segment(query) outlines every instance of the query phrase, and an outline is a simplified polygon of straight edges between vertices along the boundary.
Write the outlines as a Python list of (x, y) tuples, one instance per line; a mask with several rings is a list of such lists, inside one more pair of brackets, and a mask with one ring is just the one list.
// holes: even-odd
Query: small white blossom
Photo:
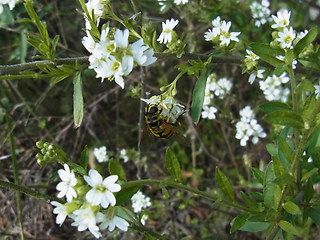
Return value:
[(206, 119), (206, 118), (211, 120), (216, 118), (216, 115), (215, 115), (217, 111), (217, 109), (215, 107), (211, 106), (203, 105), (202, 112), (201, 114), (202, 118)]
[(254, 113), (250, 106), (247, 106), (241, 110), (240, 111), (240, 115), (241, 119), (236, 124), (236, 135), (235, 137), (240, 140), (240, 145), (242, 146), (246, 146), (247, 142), (251, 139), (252, 143), (255, 144), (259, 141), (259, 138), (264, 138), (267, 136), (265, 132), (263, 132), (263, 128), (258, 123), (256, 119), (255, 118)]
[(301, 39), (307, 35), (308, 34), (308, 30), (305, 30), (297, 34), (297, 39)]
[(103, 214), (99, 216), (100, 223), (101, 221), (100, 229), (103, 230), (107, 228), (111, 233), (115, 228), (116, 227), (123, 231), (127, 231), (129, 224), (126, 220), (117, 216), (114, 216), (110, 218), (111, 217), (107, 216), (109, 214)]
[(207, 33), (206, 31), (205, 34), (204, 36), (206, 41), (214, 41), (214, 40), (220, 33), (220, 28), (211, 28), (213, 29), (208, 29)]
[(227, 24), (226, 21), (223, 21), (223, 22), (220, 29), (220, 45), (223, 46), (223, 45), (228, 46), (230, 43), (230, 41), (234, 41), (239, 42), (239, 39), (236, 37), (241, 33), (239, 32), (230, 32), (229, 34), (229, 30), (231, 25), (231, 21), (230, 20)]
[(99, 227), (96, 225), (97, 221), (96, 216), (92, 210), (91, 207), (87, 207), (89, 208), (75, 210), (71, 216), (74, 220), (74, 222), (70, 225), (75, 226), (79, 227), (78, 228), (78, 231), (83, 231), (87, 229), (97, 238), (101, 237), (102, 235), (99, 231)]
[(292, 43), (296, 36), (292, 27), (289, 28), (291, 29), (285, 28), (284, 28), (283, 32), (278, 32), (278, 35), (279, 37), (275, 39), (278, 40), (280, 42), (281, 46), (283, 49), (288, 48), (293, 48)]
[(58, 214), (56, 218), (56, 223), (60, 225), (61, 226), (65, 220), (68, 214), (67, 210), (66, 209), (65, 205), (62, 204), (56, 201), (51, 201), (51, 205), (55, 206), (54, 210), (53, 211), (54, 214)]
[(258, 69), (257, 71), (252, 73), (249, 77), (248, 82), (251, 84), (254, 82), (255, 78), (258, 78), (263, 79), (264, 78), (263, 73), (266, 71), (263, 69)]
[(174, 2), (177, 6), (178, 5), (182, 4), (183, 5), (189, 2), (189, 0), (174, 0)]
[(179, 21), (172, 18), (171, 20), (167, 19), (166, 22), (162, 22), (162, 31), (158, 39), (157, 40), (160, 44), (164, 43), (165, 45), (168, 41), (169, 44), (172, 40), (172, 34), (173, 28), (177, 25)]
[(137, 193), (133, 195), (131, 199), (132, 203), (132, 208), (133, 208), (135, 213), (141, 212), (142, 209), (151, 206), (151, 204), (150, 197), (145, 196), (141, 191), (138, 191)]
[(13, 9), (15, 6), (20, 0), (1, 0), (0, 3), (0, 15), (3, 11), (3, 5), (8, 4), (10, 10), (14, 10)]
[(125, 161), (123, 162), (128, 162), (129, 158), (128, 158), (126, 149), (121, 149), (120, 152), (120, 158), (121, 158)]
[(148, 215), (144, 214), (141, 218), (141, 224), (144, 225), (145, 225), (147, 218), (148, 220)]
[(320, 85), (314, 85), (315, 89), (316, 99), (318, 99), (320, 95)]
[(273, 28), (283, 29), (282, 28), (288, 27), (290, 23), (290, 19), (291, 11), (285, 10), (283, 11), (279, 11), (277, 12), (277, 16), (273, 15), (272, 16), (272, 17), (275, 22), (276, 23), (271, 26)]
[[(296, 69), (297, 60), (295, 58), (292, 62), (292, 69)], [(279, 55), (275, 57), (278, 58), (280, 60), (285, 62), (285, 56)]]
[(116, 200), (113, 193), (115, 192), (119, 192), (121, 190), (121, 186), (119, 184), (115, 183), (118, 179), (118, 175), (112, 175), (104, 179), (102, 177), (96, 170), (92, 169), (89, 172), (89, 176), (84, 176), (85, 181), (93, 188), (87, 192), (86, 197), (87, 201), (91, 203), (93, 206), (98, 205), (100, 204), (103, 208), (107, 208), (110, 204), (111, 206), (115, 206), (116, 202)]
[(232, 87), (232, 82), (226, 78), (220, 78), (220, 79), (212, 84), (210, 90), (214, 92), (214, 94), (220, 98), (221, 99), (225, 97), (230, 91)]
[(108, 155), (106, 146), (103, 146), (99, 148), (94, 148), (93, 152), (95, 157), (99, 163), (105, 162), (109, 161), (109, 157)]
[(247, 58), (252, 59), (250, 60), (256, 61), (260, 59), (260, 57), (250, 50), (248, 49), (246, 49), (247, 54), (246, 57)]
[(283, 87), (282, 84), (285, 84), (290, 80), (286, 73), (284, 73), (279, 77), (278, 77), (274, 74), (273, 76), (269, 76), (263, 81), (259, 81), (260, 88), (263, 92), (265, 96), (265, 98), (269, 101), (279, 100), (285, 102), (290, 92), (288, 88)]
[(57, 190), (61, 192), (56, 196), (59, 198), (66, 196), (67, 202), (71, 202), (73, 198), (77, 198), (77, 194), (76, 191), (72, 188), (77, 184), (77, 180), (73, 171), (70, 172), (70, 169), (68, 165), (66, 164), (64, 164), (64, 170), (62, 169), (58, 170), (58, 174), (62, 182), (59, 183), (56, 187)]
[(271, 20), (270, 15), (271, 12), (269, 8), (270, 2), (267, 0), (262, 0), (262, 2), (260, 3), (255, 1), (250, 5), (251, 13), (252, 11), (252, 16), (255, 20), (255, 26), (259, 27), (267, 22)]

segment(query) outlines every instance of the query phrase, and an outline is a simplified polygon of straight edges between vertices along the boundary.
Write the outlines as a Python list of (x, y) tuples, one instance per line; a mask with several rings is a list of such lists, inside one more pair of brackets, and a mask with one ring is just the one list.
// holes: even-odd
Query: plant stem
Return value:
[(132, 187), (142, 186), (150, 184), (160, 184), (177, 188), (190, 192), (209, 199), (215, 201), (219, 201), (224, 204), (238, 209), (246, 212), (253, 213), (258, 213), (258, 212), (237, 203), (228, 200), (222, 199), (221, 199), (215, 195), (205, 192), (202, 191), (198, 189), (190, 187), (184, 185), (173, 181), (167, 180), (146, 179), (142, 179), (144, 180), (138, 180), (127, 182), (123, 185), (123, 189), (129, 188)]
[(25, 187), (9, 182), (0, 180), (0, 187), (2, 187), (14, 190), (34, 197), (39, 199), (43, 199), (47, 201), (56, 201), (62, 203), (62, 204), (66, 202), (62, 200), (61, 199), (44, 194), (41, 193), (33, 190), (29, 188)]
[[(14, 179), (14, 183), (17, 185), (19, 185), (19, 172), (17, 160), (15, 144), (13, 134), (12, 122), (11, 118), (7, 115), (6, 116), (6, 120), (9, 134), (9, 138), (11, 151), (11, 156), (13, 169)], [(16, 201), (17, 205), (18, 219), (20, 228), (20, 232), (21, 240), (24, 240), (23, 227), (23, 220), (21, 202), (21, 197), (19, 192), (16, 192)]]

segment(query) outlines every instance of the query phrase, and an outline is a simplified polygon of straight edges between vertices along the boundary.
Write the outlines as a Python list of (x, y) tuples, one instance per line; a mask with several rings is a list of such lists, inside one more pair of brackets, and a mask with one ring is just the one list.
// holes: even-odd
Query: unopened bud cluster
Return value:
[(39, 165), (43, 165), (52, 162), (57, 162), (60, 157), (59, 156), (59, 149), (54, 145), (50, 143), (46, 142), (38, 141), (37, 143), (36, 141), (36, 146), (40, 152), (41, 153), (36, 154), (36, 158), (38, 162)]

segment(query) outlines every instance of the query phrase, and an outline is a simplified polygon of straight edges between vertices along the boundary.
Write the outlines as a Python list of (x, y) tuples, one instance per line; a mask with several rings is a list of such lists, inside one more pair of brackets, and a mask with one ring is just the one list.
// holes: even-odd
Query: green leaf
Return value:
[(271, 102), (267, 102), (259, 106), (259, 109), (264, 112), (268, 113), (281, 110), (291, 110), (291, 108), (285, 103), (277, 101), (269, 101)]
[(278, 154), (278, 150), (275, 144), (272, 144), (270, 143), (266, 145), (266, 148), (268, 152), (271, 156), (277, 156)]
[(264, 202), (266, 207), (270, 209), (273, 208), (273, 209), (277, 209), (281, 196), (281, 191), (280, 187), (273, 182), (275, 179), (274, 169), (273, 166), (273, 162), (270, 162), (267, 167), (266, 171), (264, 189)]
[(199, 120), (201, 115), (204, 99), (205, 95), (205, 91), (207, 80), (208, 77), (212, 70), (210, 66), (208, 65), (202, 72), (195, 85), (195, 87), (193, 91), (192, 103), (191, 108), (191, 115), (193, 122), (198, 123)]
[(263, 185), (264, 185), (265, 173), (260, 170), (256, 168), (252, 167), (251, 170), (251, 171), (257, 180)]
[(280, 159), (280, 160), (285, 168), (286, 168), (288, 171), (290, 167), (290, 163), (292, 163), (294, 158), (294, 152), (289, 145), (286, 140), (284, 140), (280, 135), (278, 138), (278, 151)]
[(313, 168), (313, 169), (307, 172), (302, 175), (301, 182), (303, 182), (307, 180), (314, 174), (318, 172), (318, 168)]
[(81, 153), (80, 160), (80, 166), (81, 166), (86, 170), (87, 170), (89, 155), (88, 148), (86, 145)]
[(286, 212), (287, 212), (294, 215), (298, 215), (302, 214), (301, 210), (300, 209), (296, 204), (291, 201), (288, 201), (286, 202), (282, 205)]
[(296, 227), (294, 226), (290, 223), (286, 221), (282, 220), (278, 223), (278, 224), (282, 230), (283, 230), (288, 233), (296, 235), (300, 234), (299, 233)]
[(82, 83), (81, 72), (76, 72), (73, 80), (74, 88), (73, 102), (74, 112), (74, 123), (76, 127), (80, 127), (81, 124), (83, 119), (84, 113), (84, 107), (82, 91)]
[(165, 157), (165, 161), (167, 169), (172, 177), (174, 177), (175, 181), (181, 182), (182, 181), (182, 177), (180, 165), (179, 161), (176, 156), (173, 150), (169, 147), (168, 147), (166, 151)]
[(231, 222), (230, 234), (231, 233), (232, 233), (239, 229), (243, 226), (244, 226), (246, 222), (248, 217), (249, 217), (249, 214), (245, 213), (243, 214), (241, 214), (235, 217)]
[(283, 64), (283, 61), (282, 61), (275, 57), (279, 55), (284, 55), (284, 51), (283, 51), (276, 49), (271, 48), (269, 44), (254, 43), (250, 45), (250, 49), (261, 58), (261, 60), (268, 62), (271, 65), (275, 67), (276, 67)]
[(109, 171), (111, 175), (118, 175), (119, 179), (125, 181), (127, 180), (126, 177), (125, 173), (121, 164), (115, 159), (110, 159), (109, 162)]
[(285, 126), (290, 126), (298, 129), (302, 129), (304, 126), (304, 122), (301, 116), (291, 111), (286, 111), (281, 110), (277, 111), (274, 111), (269, 113), (264, 116), (264, 120), (271, 124), (277, 124)]
[(121, 205), (125, 203), (130, 200), (135, 193), (140, 189), (140, 187), (134, 186), (130, 187), (126, 187), (124, 182), (124, 185), (121, 186), (121, 190), (119, 192), (115, 193), (116, 201), (116, 205)]
[(270, 223), (262, 222), (253, 222), (247, 221), (244, 226), (241, 227), (240, 230), (250, 232), (257, 232), (264, 231), (269, 227)]
[(164, 185), (161, 181), (159, 185), (162, 191), (162, 193), (165, 199), (168, 199), (170, 196), (168, 190), (167, 190), (165, 185)]
[(285, 167), (283, 165), (279, 159), (280, 158), (274, 157), (272, 158), (273, 162), (274, 172), (276, 177), (278, 177), (284, 174), (286, 171)]
[(240, 191), (240, 194), (245, 203), (249, 208), (257, 210), (259, 207), (258, 203), (245, 194), (243, 191)]
[(286, 184), (294, 186), (294, 185), (296, 182), (295, 178), (291, 175), (288, 173), (284, 173), (284, 174), (278, 177), (274, 180), (274, 183), (278, 185), (284, 185)]
[(230, 200), (234, 201), (235, 197), (234, 196), (234, 191), (231, 184), (227, 178), (218, 167), (216, 167), (215, 176), (215, 180), (218, 186), (221, 190)]
[(297, 88), (300, 88), (304, 90), (305, 91), (314, 92), (315, 90), (315, 88), (311, 81), (307, 80), (303, 79), (305, 80), (301, 80), (301, 81), (297, 86)]
[(288, 66), (286, 63), (281, 63), (283, 64), (279, 64), (275, 67), (274, 72), (274, 74), (278, 77), (279, 77), (287, 70)]
[(301, 39), (299, 41), (294, 48), (294, 52), (296, 57), (300, 56), (299, 55), (303, 50), (306, 47), (311, 43), (312, 43), (317, 36), (318, 34), (318, 27), (315, 26), (309, 30), (308, 34)]
[(77, 164), (70, 162), (68, 162), (68, 164), (71, 168), (72, 169), (77, 172), (81, 174), (82, 175), (87, 175), (87, 173), (85, 169), (81, 166)]

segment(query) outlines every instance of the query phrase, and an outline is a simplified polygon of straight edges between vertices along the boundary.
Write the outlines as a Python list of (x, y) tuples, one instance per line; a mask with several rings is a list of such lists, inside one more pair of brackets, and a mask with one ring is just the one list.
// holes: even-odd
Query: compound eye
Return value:
[(154, 106), (150, 108), (148, 113), (151, 114), (156, 114), (154, 113), (158, 112), (158, 108), (155, 106)]

